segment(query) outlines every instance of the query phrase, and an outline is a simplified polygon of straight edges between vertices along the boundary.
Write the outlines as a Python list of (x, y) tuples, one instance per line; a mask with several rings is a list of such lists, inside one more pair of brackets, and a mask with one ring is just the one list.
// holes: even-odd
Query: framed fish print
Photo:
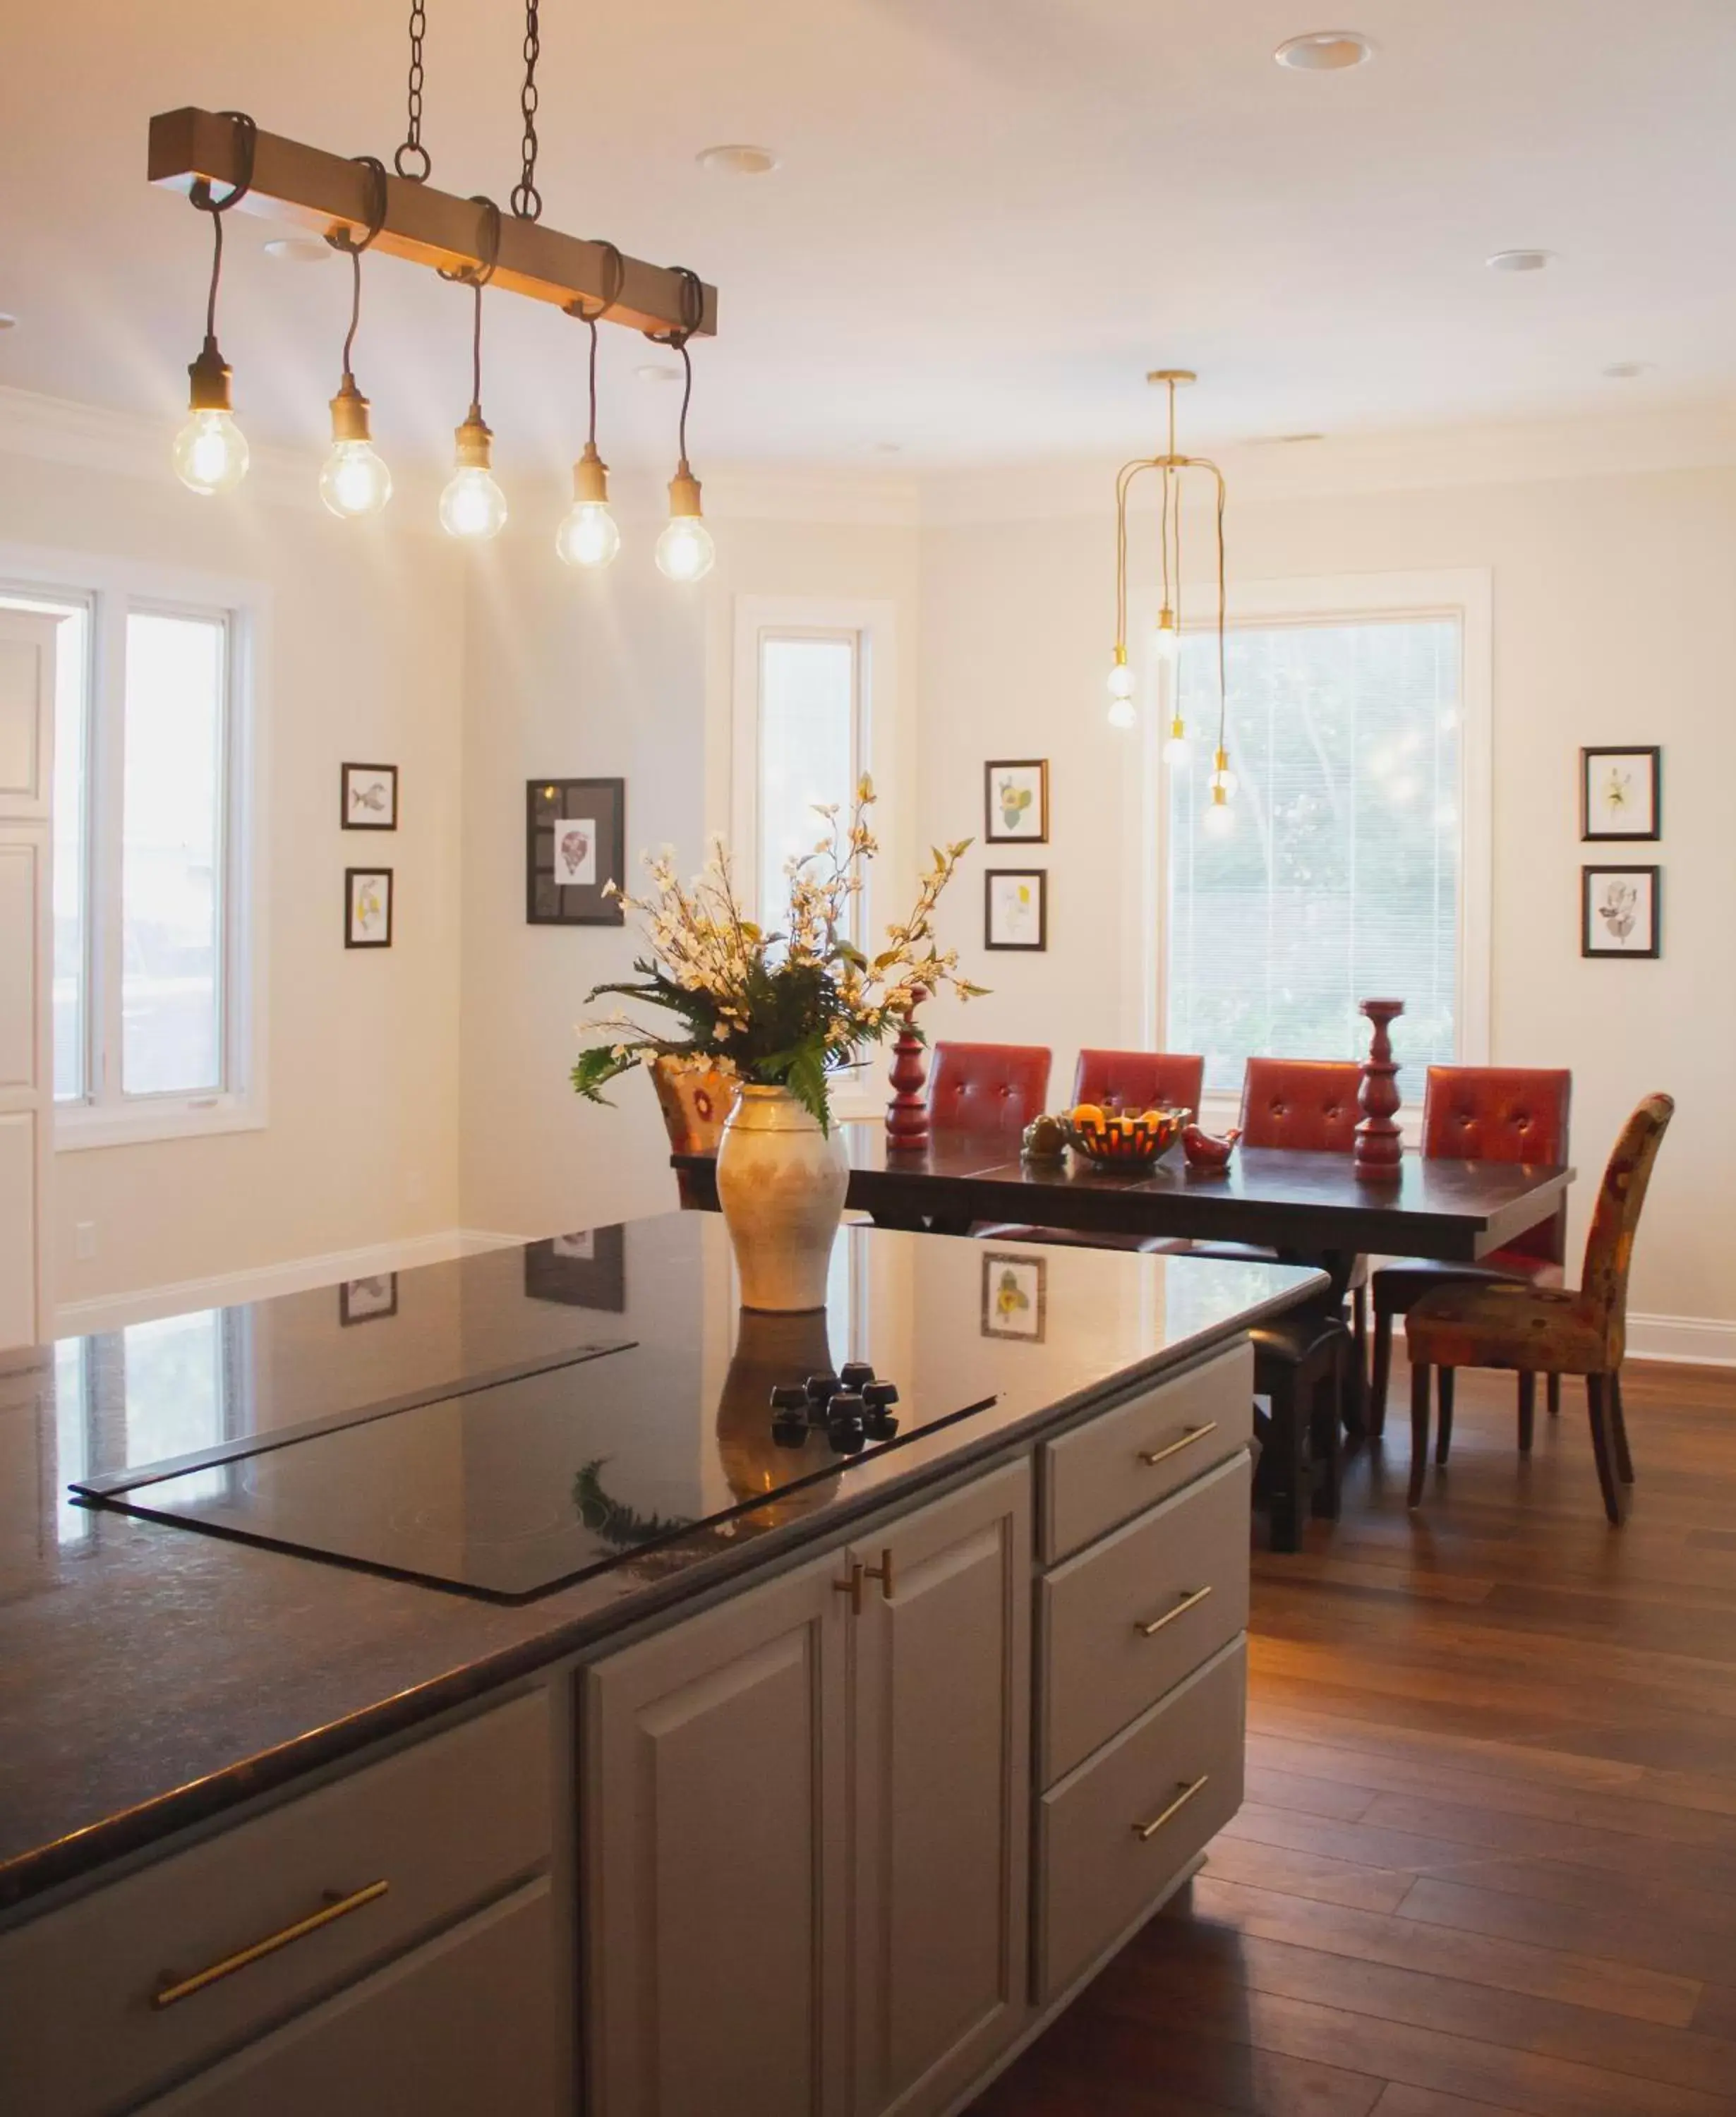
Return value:
[(345, 946), (349, 948), (389, 948), (392, 945), (394, 870), (389, 868), (374, 869), (349, 868), (345, 870), (346, 920)]
[(1030, 1254), (986, 1252), (981, 1259), (981, 1335), (986, 1337), (1011, 1339), (1033, 1344), (1042, 1344), (1046, 1332), (1046, 1258)]
[(1581, 956), (1655, 958), (1660, 955), (1661, 870), (1658, 866), (1602, 867), (1583, 867)]
[(1661, 749), (1656, 745), (1581, 749), (1581, 840), (1585, 841), (1657, 841), (1661, 836)]
[(567, 1306), (614, 1312), (624, 1312), (626, 1305), (624, 1229), (620, 1225), (575, 1231), (528, 1245), (524, 1250), (524, 1290), (528, 1298)]
[(625, 781), (620, 778), (537, 779), (527, 782), (527, 916), (528, 923), (619, 925), (625, 922), (621, 906), (604, 892), (609, 883), (626, 883)]
[(344, 829), (395, 831), (398, 820), (398, 768), (392, 765), (344, 763), (341, 768), (341, 825)]
[(1046, 949), (1046, 869), (990, 870), (986, 874), (985, 946), (990, 950), (1042, 952)]
[(398, 1309), (398, 1275), (395, 1272), (367, 1276), (339, 1284), (339, 1324), (346, 1326), (395, 1316)]
[(1046, 843), (1049, 837), (1048, 761), (1045, 760), (993, 760), (985, 765), (985, 839), (989, 843)]

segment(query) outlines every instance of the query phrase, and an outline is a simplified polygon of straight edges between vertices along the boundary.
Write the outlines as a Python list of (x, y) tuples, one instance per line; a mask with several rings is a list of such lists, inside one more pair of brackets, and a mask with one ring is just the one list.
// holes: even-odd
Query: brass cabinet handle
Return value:
[(865, 1569), (860, 1561), (852, 1563), (847, 1579), (841, 1580), (834, 1580), (832, 1584), (834, 1592), (849, 1596), (852, 1616), (858, 1617), (862, 1614), (862, 1584)]
[(1174, 1799), (1152, 1820), (1146, 1823), (1135, 1822), (1132, 1826), (1133, 1833), (1142, 1843), (1148, 1842), (1189, 1802), (1208, 1783), (1209, 1774), (1203, 1774), (1193, 1783), (1178, 1783), (1180, 1790)]
[(866, 1566), (862, 1569), (865, 1579), (879, 1580), (881, 1584), (883, 1601), (891, 1602), (895, 1596), (893, 1552), (890, 1547), (882, 1547), (880, 1564), (877, 1566)]
[(1158, 1450), (1139, 1452), (1139, 1460), (1149, 1468), (1157, 1465), (1217, 1430), (1217, 1421), (1187, 1429), (1180, 1438)]
[(1212, 1586), (1208, 1584), (1196, 1590), (1184, 1593), (1178, 1603), (1158, 1617), (1143, 1624), (1135, 1621), (1135, 1629), (1143, 1637), (1151, 1637), (1200, 1603), (1212, 1593)]
[(151, 2006), (161, 2011), (385, 1896), (390, 1882), (381, 1878), (346, 1896), (331, 1897), (320, 1910), (186, 1978), (166, 1982), (152, 1995)]

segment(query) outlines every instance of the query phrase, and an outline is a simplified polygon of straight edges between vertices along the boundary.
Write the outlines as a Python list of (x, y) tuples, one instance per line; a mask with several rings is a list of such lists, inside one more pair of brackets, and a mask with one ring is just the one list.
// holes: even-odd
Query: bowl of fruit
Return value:
[(1105, 1109), (1092, 1104), (1081, 1104), (1070, 1113), (1068, 1120), (1068, 1142), (1073, 1151), (1093, 1165), (1124, 1169), (1149, 1167), (1178, 1139), (1191, 1114), (1184, 1109), (1153, 1109), (1138, 1113)]

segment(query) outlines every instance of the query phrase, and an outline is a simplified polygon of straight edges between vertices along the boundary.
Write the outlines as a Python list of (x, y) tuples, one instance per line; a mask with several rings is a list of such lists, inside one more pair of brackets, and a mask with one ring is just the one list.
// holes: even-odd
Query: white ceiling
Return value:
[[(547, 0), (542, 31), (541, 183), (551, 224), (698, 270), (720, 286), (721, 337), (695, 349), (695, 464), (763, 462), (908, 470), (1113, 453), (1147, 442), (1156, 408), (1142, 376), (1161, 362), (1200, 368), (1184, 438), (1213, 440), (1576, 413), (1728, 396), (1736, 381), (1736, 7), (1713, 0), (1350, 0), (1342, 18), (1297, 0), (650, 0), (607, 8)], [(401, 135), (404, 0), (246, 0), (196, 9), (111, 0), (29, 9), (7, 0), (7, 117), (0, 137), (0, 307), (21, 318), (0, 339), (0, 382), (174, 419), (201, 332), (207, 224), (142, 178), (148, 116), (184, 103), (247, 108), (264, 127), (343, 152), (390, 152)], [(276, 264), (260, 249), (272, 225), (237, 217), (220, 322), (243, 425), (257, 438), (321, 444), (345, 316), (346, 270)], [(443, 452), (468, 397), (468, 295), (384, 258), (371, 267), (356, 366), (387, 453)], [(506, 197), (517, 175), (519, 12), (512, 0), (429, 0), (426, 136), (441, 187)], [(489, 302), (484, 405), (508, 459), (563, 461), (574, 453), (581, 330), (547, 308), (501, 294)], [(665, 353), (608, 330), (603, 453), (621, 463), (667, 456), (677, 394), (631, 374)], [(1375, 40), (1375, 62), (1350, 74), (1290, 74), (1272, 62), (1281, 37), (1347, 23)], [(783, 167), (759, 180), (723, 180), (695, 166), (696, 150), (736, 140), (773, 146)], [(1533, 244), (1559, 253), (1548, 272), (1507, 277), (1484, 268), (1489, 252)], [(1627, 383), (1600, 371), (1632, 360), (1651, 364)]]

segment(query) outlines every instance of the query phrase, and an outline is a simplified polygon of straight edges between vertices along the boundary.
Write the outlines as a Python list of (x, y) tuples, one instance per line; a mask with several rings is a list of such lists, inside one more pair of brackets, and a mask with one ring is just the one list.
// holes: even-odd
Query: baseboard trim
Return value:
[(1681, 1364), (1736, 1366), (1736, 1320), (1629, 1313), (1627, 1331), (1627, 1352), (1629, 1358)]
[(287, 1261), (276, 1264), (57, 1304), (55, 1330), (60, 1337), (113, 1330), (157, 1317), (267, 1298), (390, 1271), (407, 1270), (518, 1243), (522, 1238), (491, 1231), (455, 1228), (399, 1240)]

